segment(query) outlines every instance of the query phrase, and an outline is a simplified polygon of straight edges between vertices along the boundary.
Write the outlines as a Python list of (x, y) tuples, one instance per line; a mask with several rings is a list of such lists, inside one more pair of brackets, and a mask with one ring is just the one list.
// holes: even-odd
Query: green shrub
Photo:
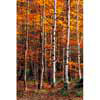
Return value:
[(76, 93), (77, 98), (78, 97), (83, 96), (83, 91), (79, 91), (77, 92)]
[(68, 96), (69, 95), (67, 91), (63, 88), (60, 90), (60, 94), (63, 96)]
[(76, 84), (76, 88), (82, 88), (83, 86), (83, 79), (82, 79), (78, 80), (78, 82)]

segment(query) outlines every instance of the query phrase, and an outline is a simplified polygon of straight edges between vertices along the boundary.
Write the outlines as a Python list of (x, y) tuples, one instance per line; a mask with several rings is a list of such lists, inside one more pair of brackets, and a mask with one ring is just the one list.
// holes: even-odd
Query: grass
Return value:
[(37, 90), (33, 90), (33, 93), (40, 94), (47, 94), (48, 92), (48, 90), (44, 89), (39, 90), (35, 89)]

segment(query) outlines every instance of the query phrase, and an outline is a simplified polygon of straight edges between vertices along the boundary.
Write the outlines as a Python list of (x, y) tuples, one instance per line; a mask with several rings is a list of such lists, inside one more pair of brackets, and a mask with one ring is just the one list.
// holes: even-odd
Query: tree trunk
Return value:
[(56, 0), (54, 0), (54, 26), (53, 39), (53, 86), (55, 86), (56, 79), (55, 78), (56, 66), (56, 36), (55, 38), (56, 34)]
[[(45, 13), (45, 0), (43, 1), (44, 3), (43, 9), (43, 13), (44, 25), (43, 23), (44, 27), (44, 45), (46, 45), (47, 41), (46, 35), (47, 37), (45, 30), (45, 22), (46, 18)], [(45, 56), (44, 63), (44, 79), (47, 79), (47, 61), (46, 56)], [(44, 54), (46, 55), (46, 53), (47, 49), (45, 48), (44, 50)]]
[(45, 43), (44, 38), (45, 38), (44, 35), (45, 37), (45, 32), (44, 21), (45, 9), (45, 0), (43, 2), (43, 8), (42, 12), (43, 10), (42, 15), (42, 23), (41, 24), (42, 30), (41, 34), (42, 38), (42, 60), (41, 69), (41, 73), (40, 86), (40, 90), (43, 86), (43, 78), (44, 74), (43, 76), (44, 72), (44, 57), (45, 59), (44, 50), (44, 41)]
[(67, 36), (67, 40), (66, 53), (66, 61), (67, 59), (65, 66), (65, 84), (67, 89), (68, 87), (69, 79), (68, 74), (68, 70), (69, 64), (68, 66), (69, 60), (69, 52), (70, 46), (69, 48), (70, 44), (69, 46), (70, 38), (70, 0), (67, 1), (67, 5), (68, 9), (67, 7), (68, 12), (67, 10), (68, 14), (67, 12), (68, 20), (67, 21), (68, 25)]
[(28, 13), (29, 7), (29, 0), (28, 0), (28, 4), (26, 10), (26, 44), (25, 57), (25, 73), (24, 82), (26, 92), (27, 90), (27, 58), (28, 46), (28, 29), (29, 25), (28, 27), (29, 23), (29, 16), (28, 18), (29, 13), (28, 15), (29, 11)]
[[(65, 48), (63, 46), (63, 67), (62, 70), (64, 74), (64, 70), (65, 62)], [(64, 76), (63, 79), (64, 81)]]
[[(53, 29), (52, 27), (51, 31), (52, 29), (50, 37), (51, 39), (50, 43), (51, 43), (52, 46), (53, 42), (52, 44), (53, 40), (53, 36), (52, 31), (53, 33)], [(50, 49), (50, 63), (52, 67), (52, 49)]]

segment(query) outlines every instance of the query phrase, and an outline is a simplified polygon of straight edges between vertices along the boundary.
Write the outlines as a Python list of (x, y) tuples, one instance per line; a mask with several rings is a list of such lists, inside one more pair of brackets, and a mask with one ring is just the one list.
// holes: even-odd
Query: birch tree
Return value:
[(70, 41), (70, 0), (68, 0), (67, 3), (67, 8), (68, 12), (67, 10), (68, 14), (67, 12), (68, 19), (67, 22), (68, 26), (67, 24), (68, 27), (67, 32), (67, 39), (66, 52), (66, 58), (65, 71), (65, 83), (68, 87), (69, 80), (68, 73), (68, 67), (69, 59), (69, 55), (70, 43), (69, 45)]
[(53, 39), (53, 86), (55, 86), (56, 79), (55, 78), (56, 66), (56, 36), (55, 38), (56, 34), (56, 2), (58, 1), (54, 0), (54, 26)]

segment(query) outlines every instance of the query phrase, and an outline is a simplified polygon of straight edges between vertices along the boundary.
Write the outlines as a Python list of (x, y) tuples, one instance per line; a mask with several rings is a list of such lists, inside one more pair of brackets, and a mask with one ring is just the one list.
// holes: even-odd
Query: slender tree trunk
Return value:
[(41, 70), (41, 74), (40, 85), (40, 90), (43, 86), (43, 78), (44, 74), (43, 76), (44, 72), (44, 60), (45, 56), (44, 51), (44, 47), (45, 39), (44, 41), (45, 37), (44, 38), (45, 34), (45, 30), (44, 23), (45, 9), (45, 0), (43, 0), (43, 6), (44, 4), (43, 8), (42, 12), (43, 10), (42, 19), (42, 35), (41, 33), (42, 39), (42, 64), (41, 68), (42, 66)]
[[(50, 49), (50, 63), (52, 66), (52, 49)], [(52, 39), (53, 41), (52, 35), (53, 29), (52, 31), (53, 27), (51, 30), (52, 30), (51, 33), (50, 37), (51, 35), (50, 39), (51, 38), (50, 44), (51, 42), (51, 46), (53, 44), (52, 41), (53, 43)]]
[(71, 56), (71, 45), (70, 48), (70, 56), (69, 61), (71, 62), (72, 61)]
[(67, 11), (68, 9), (67, 13), (68, 11), (67, 17), (68, 15), (68, 22), (67, 20), (68, 24), (67, 27), (68, 25), (67, 36), (67, 40), (66, 53), (66, 61), (67, 59), (65, 66), (65, 82), (67, 86), (66, 89), (68, 87), (69, 79), (68, 74), (68, 70), (69, 64), (68, 66), (69, 60), (69, 52), (70, 46), (69, 48), (70, 44), (69, 45), (70, 42), (70, 0), (67, 1), (67, 8), (68, 6)]
[(26, 92), (27, 90), (27, 76), (26, 78), (27, 74), (27, 71), (26, 73), (27, 67), (27, 49), (25, 52), (25, 71), (24, 82)]
[(56, 0), (54, 0), (54, 26), (53, 39), (53, 86), (55, 86), (56, 79), (55, 78), (56, 66)]
[(43, 43), (42, 38), (42, 14), (40, 12), (40, 31), (41, 29), (40, 38), (40, 52), (39, 57), (40, 55), (39, 60), (40, 62), (38, 66), (38, 72), (37, 76), (38, 80), (38, 89), (40, 89), (41, 79), (41, 73), (43, 61), (43, 51), (42, 53), (43, 49), (43, 46), (42, 48), (43, 44), (42, 41)]
[(39, 78), (37, 77), (39, 77), (38, 70), (40, 66), (38, 66), (38, 65), (34, 63), (34, 65), (36, 72), (35, 71), (36, 75), (36, 84), (35, 84), (38, 90), (38, 87), (37, 82)]
[(32, 79), (34, 80), (34, 84), (35, 84), (36, 78), (35, 69), (32, 57), (32, 54), (31, 56), (31, 64), (32, 74), (33, 78)]
[(26, 10), (26, 44), (25, 57), (25, 74), (24, 79), (25, 89), (27, 92), (27, 66), (28, 66), (27, 62), (27, 58), (28, 46), (28, 29), (29, 25), (28, 27), (29, 23), (29, 20), (28, 15), (29, 11), (28, 13), (29, 7), (29, 0), (28, 0), (28, 4)]
[[(63, 46), (63, 67), (62, 70), (64, 74), (65, 61), (65, 48)], [(63, 76), (63, 80), (64, 82), (64, 78)]]
[[(45, 30), (45, 26), (46, 28), (45, 23), (46, 18), (45, 13), (45, 0), (44, 0), (43, 13), (44, 25), (43, 23), (44, 27), (44, 45), (46, 45), (47, 41), (46, 35), (47, 37)], [(44, 66), (44, 78), (47, 79), (47, 61), (46, 56), (45, 58), (44, 61), (45, 59)], [(45, 47), (44, 52), (45, 56), (46, 55), (46, 53), (47, 49)]]
[[(40, 87), (41, 85), (40, 86), (41, 82), (41, 77), (42, 67), (43, 61), (43, 57), (42, 52), (43, 54), (42, 50), (43, 52), (42, 48), (43, 50), (42, 45), (42, 33), (41, 31), (40, 38), (40, 53), (39, 57), (40, 55), (39, 60), (40, 62), (38, 66), (38, 72), (37, 70), (38, 75), (37, 73), (38, 81), (38, 89), (42, 88)], [(41, 20), (42, 19), (40, 15), (40, 29), (42, 25)]]
[(80, 39), (79, 32), (79, 23), (78, 25), (79, 18), (79, 14), (78, 16), (79, 10), (79, 0), (77, 0), (77, 4), (76, 2), (77, 6), (76, 8), (77, 10), (77, 18), (76, 16), (77, 20), (77, 24), (76, 28), (77, 36), (78, 50), (78, 63), (79, 73), (79, 77), (81, 80), (82, 77), (80, 65), (80, 44), (79, 37)]

